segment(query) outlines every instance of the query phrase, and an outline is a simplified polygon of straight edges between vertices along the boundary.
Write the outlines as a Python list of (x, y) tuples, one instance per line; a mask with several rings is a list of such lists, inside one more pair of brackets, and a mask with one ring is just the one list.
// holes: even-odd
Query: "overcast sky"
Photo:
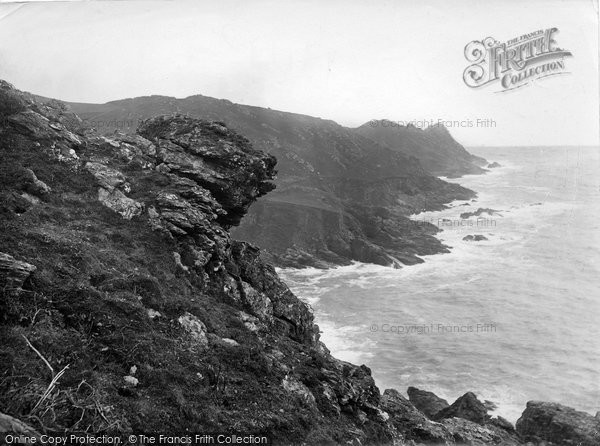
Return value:
[[(113, 1), (10, 4), (0, 1), (0, 77), (24, 90), (69, 101), (96, 102), (153, 94), (181, 97), (201, 94), (238, 102), (333, 119), (343, 125), (357, 126), (371, 119), (409, 120), (495, 120), (495, 128), (454, 128), (449, 130), (465, 145), (599, 145), (598, 1), (586, 0), (390, 1), (316, 0), (312, 1), (260, 0), (218, 0), (212, 1)], [(498, 93), (495, 88), (468, 89), (461, 77), (468, 64), (463, 54), (466, 43), (490, 36), (502, 41), (548, 27), (558, 27), (557, 44), (573, 53), (566, 61), (567, 75), (553, 76), (512, 92)]]

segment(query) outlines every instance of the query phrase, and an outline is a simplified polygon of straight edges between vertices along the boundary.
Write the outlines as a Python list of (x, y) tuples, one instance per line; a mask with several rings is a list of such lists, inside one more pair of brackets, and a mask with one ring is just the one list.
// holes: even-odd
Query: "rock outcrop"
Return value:
[(475, 423), (483, 425), (490, 420), (490, 416), (487, 413), (487, 409), (483, 403), (479, 401), (475, 394), (471, 392), (468, 392), (460, 397), (451, 405), (441, 410), (434, 415), (435, 420), (440, 420), (450, 418), (459, 418), (471, 421)]
[[(241, 220), (251, 203), (273, 188), (275, 160), (218, 121), (205, 121), (180, 115), (154, 118), (140, 124), (138, 135), (117, 135), (111, 139), (80, 128), (80, 121), (57, 102), (42, 102), (2, 82), (0, 94), (10, 93), (20, 106), (10, 108), (0, 123), (0, 170), (7, 174), (0, 177), (1, 275), (6, 292), (0, 294), (0, 410), (17, 420), (25, 416), (39, 432), (101, 432), (105, 433), (211, 431), (251, 432), (266, 435), (281, 445), (292, 441), (310, 444), (333, 443), (392, 443), (398, 435), (380, 405), (381, 396), (368, 368), (335, 360), (321, 342), (310, 308), (297, 298), (262, 259), (258, 247), (231, 239), (230, 228)], [(53, 398), (41, 398), (55, 376)], [(48, 367), (64, 372), (50, 375)], [(37, 200), (22, 198), (25, 192)]]
[[(118, 434), (166, 432), (230, 432), (266, 435), (276, 444), (335, 444), (388, 445), (419, 444), (522, 444), (516, 433), (486, 418), (469, 396), (438, 412), (446, 415), (435, 423), (394, 389), (380, 393), (369, 369), (335, 359), (321, 342), (310, 308), (296, 297), (279, 278), (273, 266), (264, 262), (258, 247), (232, 238), (229, 230), (242, 219), (253, 201), (273, 188), (275, 160), (219, 121), (207, 121), (180, 115), (156, 117), (142, 122), (136, 135), (101, 136), (81, 126), (81, 120), (56, 101), (43, 102), (0, 81), (0, 97), (10, 97), (11, 107), (0, 107), (0, 172), (0, 278), (3, 289), (0, 300), (0, 431), (34, 435), (53, 432)], [(563, 442), (584, 438), (590, 427), (568, 429), (569, 423), (583, 420), (577, 417), (559, 419), (565, 426), (557, 433), (542, 420), (538, 431), (532, 424), (531, 408), (520, 427), (524, 434), (538, 437), (559, 435)]]
[(6, 291), (12, 291), (19, 290), (25, 281), (36, 268), (35, 266), (25, 262), (17, 260), (12, 256), (8, 254), (0, 252), (0, 289)]
[(596, 446), (600, 444), (600, 418), (556, 403), (529, 401), (525, 410), (516, 424), (516, 431), (527, 441), (531, 441), (538, 444), (560, 445)]
[[(421, 164), (423, 148), (434, 154), (442, 164), (453, 165), (456, 157), (463, 172), (467, 172), (467, 164), (481, 172), (471, 161), (477, 160), (454, 141), (445, 129), (425, 132), (429, 137), (420, 140), (406, 153), (381, 144), (353, 129), (344, 127), (332, 121), (309, 116), (237, 104), (203, 96), (197, 95), (182, 99), (154, 96), (115, 101), (105, 104), (70, 104), (71, 108), (90, 125), (112, 138), (114, 131), (123, 132), (121, 138), (133, 136), (140, 121), (158, 115), (178, 112), (199, 118), (221, 121), (249, 139), (254, 147), (277, 157), (276, 189), (260, 199), (250, 208), (247, 216), (231, 230), (235, 238), (251, 242), (266, 251), (265, 258), (281, 267), (323, 267), (348, 264), (357, 261), (395, 267), (422, 262), (421, 256), (443, 252), (447, 250), (434, 235), (439, 230), (436, 226), (422, 222), (416, 225), (407, 216), (425, 210), (439, 210), (454, 199), (470, 199), (476, 194), (460, 186), (440, 180)], [(173, 161), (181, 163), (181, 155), (169, 146), (166, 153), (165, 168)]]
[(432, 392), (423, 390), (413, 387), (409, 387), (407, 390), (409, 401), (419, 410), (425, 414), (428, 418), (433, 419), (436, 413), (450, 406), (447, 401), (439, 397)]
[(441, 123), (435, 123), (423, 129), (409, 123), (405, 124), (384, 119), (370, 121), (355, 129), (356, 132), (376, 142), (402, 154), (417, 158), (422, 166), (429, 172), (437, 176), (458, 177), (467, 174), (479, 174), (487, 171), (482, 167), (488, 165), (486, 160), (470, 153), (452, 137), (446, 126)]
[(480, 215), (486, 214), (490, 216), (492, 216), (496, 215), (501, 216), (501, 214), (497, 210), (489, 208), (478, 208), (476, 211), (470, 212), (461, 213), (460, 216), (461, 219), (467, 219), (474, 216), (477, 217), (482, 216)]
[(462, 238), (463, 241), (476, 241), (474, 242), (482, 241), (486, 241), (489, 239), (488, 238), (480, 234), (470, 235), (472, 234), (470, 234)]

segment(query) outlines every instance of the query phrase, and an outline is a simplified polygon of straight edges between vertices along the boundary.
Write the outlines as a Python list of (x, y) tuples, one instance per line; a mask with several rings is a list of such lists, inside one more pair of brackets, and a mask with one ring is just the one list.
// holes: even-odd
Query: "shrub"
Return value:
[(16, 93), (10, 90), (0, 89), (0, 119), (23, 111), (26, 109), (26, 105), (23, 99)]

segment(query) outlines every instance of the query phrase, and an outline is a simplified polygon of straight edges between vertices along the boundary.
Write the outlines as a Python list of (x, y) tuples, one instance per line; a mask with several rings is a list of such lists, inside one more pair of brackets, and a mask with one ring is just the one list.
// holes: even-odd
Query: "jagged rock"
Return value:
[(238, 342), (233, 339), (227, 338), (221, 338), (220, 341), (222, 343), (225, 345), (232, 347), (238, 346), (240, 345)]
[[(70, 379), (60, 379), (61, 395), (74, 397), (46, 399), (54, 410), (39, 410), (31, 420), (46, 431), (78, 431), (92, 426), (94, 430), (134, 432), (168, 423), (173, 432), (183, 432), (192, 425), (204, 430), (263, 432), (279, 440), (292, 437), (305, 444), (390, 444), (398, 435), (418, 443), (453, 443), (450, 427), (432, 421), (396, 392), (388, 391), (381, 396), (368, 367), (335, 360), (321, 342), (309, 307), (292, 294), (254, 245), (232, 240), (228, 229), (240, 219), (257, 196), (272, 188), (274, 160), (219, 123), (178, 116), (156, 118), (145, 123), (141, 131), (148, 137), (115, 135), (105, 140), (78, 131), (61, 109), (33, 98), (26, 100), (28, 111), (16, 113), (0, 124), (0, 171), (19, 172), (21, 155), (41, 178), (50, 178), (58, 200), (49, 200), (39, 212), (26, 212), (28, 204), (16, 175), (2, 176), (0, 241), (12, 255), (35, 260), (37, 271), (31, 278), (33, 297), (20, 297), (2, 308), (9, 317), (0, 318), (3, 340), (0, 379), (0, 407), (15, 407), (14, 415), (28, 415), (47, 386), (38, 376), (18, 383), (13, 372), (35, 361), (27, 374), (46, 373), (37, 356), (25, 346), (21, 334), (28, 336), (53, 365), (68, 364)], [(20, 287), (34, 266), (5, 257), (11, 267), (1, 270), (5, 281)], [(131, 220), (112, 218), (91, 198), (99, 187), (106, 205), (127, 216), (139, 215)], [(463, 439), (474, 426), (466, 422), (447, 421)], [(123, 375), (143, 381), (143, 385), (125, 384)], [(415, 183), (403, 185), (407, 197), (417, 189)], [(352, 248), (342, 239), (334, 241), (340, 250)], [(507, 433), (489, 422), (484, 429)], [(309, 402), (300, 406), (290, 392)], [(265, 320), (250, 314), (252, 306)], [(99, 176), (91, 183), (89, 170)], [(82, 415), (81, 407), (92, 407)]]
[(36, 268), (35, 266), (25, 262), (17, 260), (12, 256), (8, 254), (0, 252), (0, 289), (11, 291), (18, 290), (21, 288), (24, 282)]
[(337, 396), (334, 390), (327, 383), (323, 383), (321, 387), (321, 393), (324, 398), (322, 405), (321, 411), (328, 414), (333, 413), (336, 417), (340, 415), (341, 411), (341, 407), (338, 403)]
[(34, 172), (30, 169), (24, 169), (21, 178), (21, 186), (24, 191), (35, 196), (44, 196), (48, 194), (51, 190), (49, 186), (37, 178)]
[(313, 316), (307, 305), (295, 297), (288, 287), (278, 277), (273, 266), (265, 263), (260, 259), (260, 253), (259, 249), (245, 242), (234, 241), (232, 245), (232, 255), (237, 265), (233, 273), (238, 275), (246, 282), (269, 297), (273, 305), (273, 316), (278, 318), (283, 327), (295, 337), (301, 339), (309, 339), (313, 342), (318, 341), (318, 328), (313, 323)]
[(493, 162), (489, 164), (488, 163), (487, 168), (497, 168), (502, 166), (497, 162)]
[(267, 181), (274, 176), (275, 158), (252, 148), (248, 140), (238, 135), (219, 123), (202, 121), (184, 116), (179, 115), (171, 117), (160, 117), (144, 121), (138, 128), (138, 133), (149, 140), (156, 142), (158, 159), (173, 173), (191, 179), (212, 193), (227, 213), (219, 217), (222, 223), (228, 225), (238, 224), (252, 202), (274, 188), (273, 184)]
[(407, 390), (409, 401), (419, 410), (425, 414), (428, 418), (432, 419), (436, 413), (445, 408), (449, 407), (448, 402), (444, 399), (438, 397), (433, 393), (413, 387), (409, 387)]
[(481, 425), (485, 424), (490, 418), (487, 413), (487, 409), (483, 403), (479, 401), (475, 394), (471, 392), (468, 392), (460, 397), (450, 406), (441, 410), (435, 414), (434, 419), (439, 420), (455, 417), (465, 419)]
[(483, 214), (487, 214), (491, 216), (492, 216), (496, 215), (501, 216), (501, 215), (498, 210), (496, 210), (489, 208), (479, 208), (475, 211), (471, 212), (460, 213), (460, 219), (467, 219), (474, 216), (478, 217), (482, 215)]
[(135, 387), (139, 384), (139, 380), (133, 376), (127, 375), (128, 376), (124, 376), (123, 378), (126, 384), (130, 385), (134, 387)]
[(132, 199), (127, 197), (124, 193), (117, 189), (110, 191), (101, 187), (98, 190), (98, 200), (105, 206), (118, 213), (124, 218), (128, 220), (141, 214), (144, 208), (142, 204)]
[(147, 314), (150, 319), (154, 319), (161, 316), (161, 313), (151, 308), (147, 310)]
[(515, 428), (511, 422), (500, 416), (499, 416), (492, 418), (489, 422), (489, 424), (491, 424), (505, 430), (509, 432), (515, 432)]
[(87, 162), (84, 167), (84, 168), (94, 176), (99, 186), (109, 191), (112, 191), (116, 188), (122, 188), (127, 193), (129, 188), (125, 176), (120, 171), (111, 168), (103, 164), (95, 162)]
[(241, 300), (251, 313), (258, 317), (261, 321), (269, 323), (272, 322), (273, 316), (273, 305), (270, 299), (266, 295), (252, 287), (251, 285), (241, 280)]
[(402, 434), (404, 439), (426, 444), (443, 444), (452, 443), (452, 436), (446, 427), (430, 420), (397, 391), (393, 389), (386, 389), (383, 394), (380, 406), (390, 417), (390, 421), (395, 428)]
[(50, 126), (50, 120), (46, 117), (35, 111), (31, 110), (27, 110), (20, 113), (9, 116), (7, 120), (13, 127), (26, 134), (41, 144), (42, 149), (48, 153), (54, 158), (60, 161), (71, 163), (76, 163), (80, 159), (74, 149), (78, 147), (82, 144), (82, 140), (70, 131), (57, 131)]
[(498, 408), (497, 404), (492, 401), (488, 400), (484, 400), (483, 403), (487, 410), (489, 411), (493, 411), (497, 409)]
[(468, 241), (485, 241), (489, 240), (485, 236), (478, 234), (475, 235), (468, 235), (462, 238), (464, 239), (461, 240)]
[[(349, 129), (329, 120), (232, 103), (198, 95), (184, 99), (167, 98), (154, 96), (117, 101), (102, 105), (72, 104), (73, 110), (80, 111), (92, 119), (100, 115), (111, 123), (143, 119), (174, 110), (204, 119), (218, 117), (241, 134), (250, 139), (254, 147), (276, 156), (278, 160), (277, 188), (268, 199), (255, 202), (249, 210), (250, 215), (232, 232), (235, 238), (253, 243), (272, 254), (269, 260), (279, 266), (320, 267), (370, 261), (385, 265), (398, 265), (393, 259), (410, 264), (419, 262), (419, 255), (445, 252), (444, 246), (433, 236), (436, 228), (428, 226), (412, 227), (407, 234), (404, 215), (414, 214), (416, 210), (434, 210), (455, 199), (468, 199), (474, 194), (456, 184), (445, 182), (431, 175), (430, 162), (435, 159), (437, 165), (435, 175), (457, 175), (484, 171), (477, 166), (488, 162), (470, 154), (444, 129), (410, 131), (406, 143), (391, 144), (388, 148), (376, 143), (359, 129)], [(209, 172), (221, 173), (206, 156), (201, 163), (187, 146), (189, 136), (170, 136), (167, 129), (157, 137), (144, 133), (157, 149), (154, 161), (162, 171), (189, 176), (217, 185), (224, 180)], [(381, 227), (377, 210), (385, 206), (396, 213)], [(225, 127), (219, 123), (212, 123), (211, 130), (224, 133), (222, 139), (236, 145), (236, 141), (229, 141)], [(113, 130), (124, 130), (112, 125), (101, 130), (112, 138), (122, 140)], [(197, 165), (196, 173), (190, 172), (191, 161)], [(210, 178), (202, 178), (203, 171)]]
[(310, 404), (315, 404), (315, 397), (308, 388), (303, 383), (292, 377), (286, 376), (282, 382), (282, 387), (287, 391), (298, 395), (306, 402)]
[(251, 331), (254, 332), (258, 331), (261, 327), (261, 326), (260, 322), (258, 318), (242, 311), (241, 310), (238, 314), (240, 319), (243, 323), (246, 328)]
[(546, 441), (556, 445), (589, 446), (596, 446), (600, 444), (600, 419), (591, 415), (557, 403), (534, 401), (529, 401), (525, 410), (515, 425), (517, 433), (527, 440), (539, 442)]
[(185, 314), (179, 317), (178, 321), (182, 326), (190, 335), (200, 348), (205, 348), (208, 346), (207, 329), (204, 323), (197, 317), (189, 313), (185, 313)]
[(518, 445), (519, 443), (516, 437), (511, 439), (505, 436), (504, 438), (493, 430), (485, 426), (482, 426), (466, 419), (460, 418), (449, 418), (441, 421), (442, 425), (446, 428), (456, 443), (460, 445), (495, 445), (500, 443), (504, 446), (514, 445)]
[(180, 254), (176, 252), (174, 252), (173, 255), (176, 266), (182, 271), (186, 273), (190, 272), (189, 271), (189, 268), (182, 263)]

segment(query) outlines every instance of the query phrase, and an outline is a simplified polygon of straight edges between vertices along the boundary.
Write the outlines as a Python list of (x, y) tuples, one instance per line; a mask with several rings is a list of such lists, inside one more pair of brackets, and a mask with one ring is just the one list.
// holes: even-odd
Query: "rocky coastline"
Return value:
[(277, 160), (219, 121), (209, 121), (182, 115), (160, 116), (141, 121), (136, 134), (117, 134), (109, 138), (89, 130), (81, 120), (58, 101), (42, 101), (0, 80), (0, 288), (0, 433), (38, 436), (43, 433), (242, 432), (268, 436), (274, 444), (323, 445), (570, 445), (591, 446), (600, 444), (600, 418), (553, 403), (529, 402), (516, 426), (488, 415), (489, 407), (469, 391), (451, 404), (426, 391), (408, 388), (409, 399), (391, 388), (381, 393), (367, 368), (334, 359), (319, 338), (319, 329), (308, 306), (298, 299), (263, 259), (258, 246), (235, 240), (229, 232), (243, 220), (253, 202), (272, 191)]
[(433, 224), (411, 225), (410, 215), (427, 210), (441, 210), (452, 200), (473, 198), (475, 193), (461, 186), (440, 180), (437, 175), (459, 176), (463, 174), (485, 172), (479, 165), (486, 161), (469, 153), (443, 128), (424, 130), (409, 128), (395, 128), (391, 138), (387, 138), (386, 126), (349, 128), (332, 121), (310, 116), (233, 103), (229, 101), (196, 95), (181, 99), (161, 96), (138, 97), (99, 104), (69, 103), (69, 108), (82, 117), (84, 125), (110, 138), (116, 133), (135, 134), (139, 121), (158, 115), (180, 113), (197, 118), (222, 121), (231, 129), (247, 137), (254, 147), (276, 157), (278, 174), (273, 181), (277, 188), (256, 201), (240, 224), (232, 229), (233, 236), (261, 247), (265, 259), (280, 267), (310, 267), (325, 268), (350, 264), (355, 261), (398, 267), (422, 262), (421, 256), (447, 252), (447, 248), (434, 235), (439, 229)]

